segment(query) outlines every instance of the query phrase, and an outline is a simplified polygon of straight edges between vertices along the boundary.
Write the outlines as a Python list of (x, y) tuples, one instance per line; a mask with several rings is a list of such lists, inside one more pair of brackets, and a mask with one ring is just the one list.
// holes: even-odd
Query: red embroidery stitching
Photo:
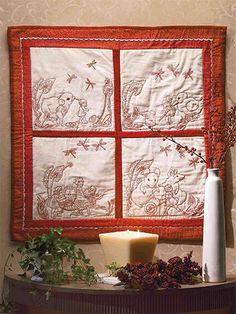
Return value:
[(175, 96), (171, 97), (170, 96), (165, 98), (162, 104), (163, 108), (163, 110), (161, 114), (161, 117), (159, 118), (159, 122), (163, 120), (164, 119), (166, 119), (166, 121), (170, 126), (172, 123), (172, 119), (175, 115), (177, 110), (177, 106), (178, 102), (176, 101), (175, 100)]
[(171, 64), (167, 66), (167, 70), (168, 69), (173, 73), (174, 77), (178, 77), (180, 73), (179, 69), (178, 71), (179, 64), (178, 64), (175, 66)]
[[(100, 127), (110, 127), (112, 124), (112, 118), (111, 97), (113, 93), (113, 84), (110, 79), (106, 78), (103, 87), (104, 101), (101, 114), (99, 116), (93, 115), (87, 117), (90, 110), (86, 99), (82, 98), (77, 98), (70, 92), (62, 92), (49, 97), (43, 97), (50, 92), (55, 82), (56, 78), (50, 79), (42, 79), (35, 83), (33, 87), (32, 100), (34, 113), (35, 117), (34, 124), (36, 128), (49, 129), (57, 128), (62, 129), (72, 128), (77, 130), (81, 126), (87, 125), (92, 129)], [(76, 114), (74, 115), (75, 121), (64, 121), (71, 106), (74, 106), (77, 110)], [(86, 90), (91, 86), (92, 89), (95, 84), (88, 80)]]
[(43, 113), (42, 114), (41, 107), (41, 99), (45, 93), (46, 94), (49, 93), (56, 79), (54, 78), (43, 80), (45, 79), (41, 79), (34, 84), (32, 90), (32, 107), (36, 118), (34, 124), (35, 122), (35, 126), (41, 126), (41, 123), (40, 118)]
[[(109, 216), (114, 213), (114, 199), (109, 200), (106, 206), (98, 204), (98, 201), (102, 200), (104, 193), (99, 193), (94, 185), (84, 187), (84, 177), (74, 177), (74, 182), (69, 185), (59, 185), (60, 182), (66, 169), (70, 168), (74, 165), (70, 162), (65, 165), (57, 166), (58, 167), (51, 166), (44, 172), (43, 183), (47, 192), (37, 193), (37, 210), (38, 214), (41, 219), (57, 219), (64, 218), (62, 214), (70, 212), (66, 216), (67, 219), (73, 216), (88, 216), (92, 217)], [(97, 215), (95, 211), (99, 211)]]
[(189, 165), (194, 167), (194, 169), (196, 169), (196, 165), (199, 164), (199, 158), (195, 157), (196, 158), (191, 158), (193, 159), (189, 160)]
[(51, 90), (56, 78), (46, 79), (46, 80), (42, 79), (35, 83), (33, 87), (32, 98), (33, 108), (36, 118), (34, 122), (35, 126), (42, 128), (47, 128), (53, 126), (62, 126), (64, 123), (64, 118), (68, 111), (72, 103), (74, 102), (75, 98), (70, 92), (62, 92), (61, 94), (48, 97), (43, 97), (43, 95), (48, 94)]
[(62, 151), (65, 153), (65, 156), (70, 156), (70, 155), (75, 158), (76, 158), (76, 154), (77, 148), (72, 148), (70, 149)]
[(94, 60), (86, 65), (90, 68), (91, 67), (95, 70), (96, 70), (95, 66), (97, 63), (95, 59)]
[(166, 72), (161, 69), (163, 68), (159, 69), (159, 70), (155, 72), (151, 72), (153, 73), (151, 74), (155, 76), (155, 79), (156, 81), (159, 77), (160, 80), (164, 80), (163, 79), (162, 75)]
[(78, 140), (80, 141), (76, 144), (79, 146), (81, 146), (85, 149), (84, 150), (88, 151), (88, 150), (90, 146), (91, 145), (87, 144), (88, 139), (87, 137), (84, 141)]
[(97, 84), (93, 82), (90, 82), (92, 81), (88, 78), (87, 78), (85, 83), (87, 84), (86, 90), (88, 90), (90, 86), (92, 89), (95, 87), (93, 86)]
[[(163, 106), (163, 110), (159, 119), (160, 121), (164, 119), (171, 127), (176, 129), (181, 130), (186, 128), (189, 122), (193, 122), (199, 119), (201, 113), (203, 108), (202, 97), (195, 97), (185, 92), (181, 92), (176, 95), (169, 96), (164, 99), (162, 106)], [(180, 118), (175, 124), (173, 120), (177, 113), (181, 114)]]
[(121, 98), (122, 103), (122, 107), (123, 113), (122, 111), (123, 117), (123, 127), (126, 129), (132, 128), (134, 124), (134, 122), (139, 115), (137, 108), (133, 110), (130, 107), (130, 103), (133, 96), (138, 96), (142, 91), (144, 84), (145, 84), (145, 80), (136, 81), (132, 80), (127, 83), (124, 84), (122, 91), (122, 100)]
[(104, 139), (100, 139), (100, 141), (96, 144), (92, 144), (92, 146), (94, 146), (96, 151), (100, 150), (98, 149), (100, 148), (104, 150), (106, 150), (106, 148), (104, 147), (107, 143), (102, 140)]
[(193, 80), (192, 73), (193, 75), (193, 70), (190, 68), (188, 71), (183, 73), (183, 75), (186, 81), (187, 78), (191, 78), (189, 79)]
[(70, 84), (72, 80), (77, 78), (78, 77), (74, 74), (71, 75), (67, 73), (67, 75), (68, 77), (66, 81)]
[(99, 116), (93, 115), (95, 116), (90, 117), (90, 122), (92, 122), (94, 127), (104, 126), (109, 127), (107, 126), (111, 126), (112, 120), (111, 100), (111, 97), (113, 93), (113, 86), (112, 82), (109, 78), (105, 78), (105, 83), (103, 87), (104, 101), (104, 103), (101, 115)]
[(127, 189), (127, 210), (129, 216), (139, 216), (139, 214), (132, 214), (132, 211), (135, 207), (138, 211), (142, 210), (149, 216), (174, 216), (178, 215), (197, 216), (202, 215), (203, 211), (203, 202), (192, 194), (187, 192), (181, 188), (181, 181), (185, 180), (185, 175), (179, 173), (177, 169), (173, 168), (170, 169), (165, 180), (161, 183), (159, 182), (160, 176), (160, 168), (150, 169), (153, 163), (153, 159), (151, 160), (135, 160), (130, 166), (127, 177), (129, 178), (129, 185)]
[(177, 149), (175, 150), (179, 153), (179, 157), (181, 158), (184, 158), (185, 156), (185, 149), (181, 147), (180, 147)]
[(181, 130), (186, 128), (190, 122), (193, 122), (198, 120), (202, 111), (203, 107), (202, 97), (196, 97), (189, 94), (185, 92), (182, 92), (165, 97), (162, 104), (163, 108), (159, 118), (159, 120), (156, 112), (152, 110), (150, 111), (145, 109), (141, 111), (143, 109), (137, 107), (131, 108), (130, 103), (133, 96), (138, 96), (142, 92), (142, 88), (145, 81), (140, 82), (130, 81), (129, 83), (124, 85), (122, 97), (123, 121), (122, 125), (124, 129), (142, 130), (143, 129), (152, 129), (156, 126), (159, 130), (159, 123), (163, 120), (171, 127), (168, 128), (174, 129)]
[(164, 147), (162, 146), (160, 146), (160, 152), (164, 152), (166, 156), (168, 156), (168, 152), (171, 152), (172, 151), (171, 146), (172, 145), (168, 145)]

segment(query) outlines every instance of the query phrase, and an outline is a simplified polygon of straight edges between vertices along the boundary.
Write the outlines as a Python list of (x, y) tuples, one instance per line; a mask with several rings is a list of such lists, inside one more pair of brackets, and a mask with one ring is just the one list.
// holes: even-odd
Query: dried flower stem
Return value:
[(203, 133), (207, 135), (208, 141), (209, 155), (209, 159), (210, 167), (219, 167), (223, 164), (227, 154), (231, 147), (235, 146), (236, 140), (236, 107), (234, 104), (229, 110), (224, 118), (223, 114), (218, 112), (215, 108), (210, 115), (210, 123), (208, 128), (203, 128)]
[(219, 159), (218, 162), (219, 164), (223, 162), (225, 158), (227, 153), (230, 149), (230, 148), (234, 146), (236, 141), (236, 122), (235, 120), (235, 125), (232, 127), (231, 132), (231, 133), (228, 132), (226, 139), (225, 137), (225, 142), (223, 144), (223, 150), (222, 154)]

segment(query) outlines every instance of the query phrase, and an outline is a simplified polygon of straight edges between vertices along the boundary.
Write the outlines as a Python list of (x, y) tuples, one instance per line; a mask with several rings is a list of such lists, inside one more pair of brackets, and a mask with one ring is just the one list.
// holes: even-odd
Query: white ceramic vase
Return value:
[(207, 169), (208, 175), (205, 186), (205, 195), (204, 218), (203, 245), (203, 252), (202, 271), (203, 281), (208, 282), (221, 282), (226, 281), (226, 274), (225, 251), (225, 223), (224, 202), (222, 181), (218, 174), (218, 169), (217, 168), (213, 169)]

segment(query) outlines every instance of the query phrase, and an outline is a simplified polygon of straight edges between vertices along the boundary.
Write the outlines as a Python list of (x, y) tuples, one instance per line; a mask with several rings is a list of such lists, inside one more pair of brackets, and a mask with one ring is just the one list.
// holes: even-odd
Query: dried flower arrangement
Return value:
[(192, 256), (192, 251), (183, 258), (177, 256), (170, 259), (166, 263), (162, 259), (155, 263), (147, 263), (127, 264), (126, 266), (122, 267), (117, 270), (116, 274), (118, 278), (125, 287), (130, 288), (134, 288), (144, 290), (155, 290), (161, 288), (180, 288), (182, 284), (193, 284), (197, 282), (201, 281), (201, 276), (202, 270), (198, 263), (191, 260)]
[[(230, 149), (230, 148), (234, 146), (236, 142), (236, 105), (230, 107), (225, 118), (223, 114), (218, 112), (217, 109), (212, 109), (210, 116), (209, 123), (209, 127), (203, 129), (203, 133), (207, 135), (208, 144), (209, 150), (209, 164), (210, 168), (218, 168), (224, 163), (226, 155)], [(213, 120), (213, 115), (214, 117), (214, 123)]]

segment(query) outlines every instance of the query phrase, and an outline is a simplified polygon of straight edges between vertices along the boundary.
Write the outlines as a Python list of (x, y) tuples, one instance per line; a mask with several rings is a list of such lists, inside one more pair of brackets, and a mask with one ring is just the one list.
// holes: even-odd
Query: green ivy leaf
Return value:
[[(19, 263), (24, 272), (33, 264), (43, 279), (43, 281), (52, 284), (60, 284), (65, 282), (72, 278), (75, 280), (83, 280), (90, 284), (97, 281), (97, 275), (94, 267), (90, 265), (90, 260), (85, 254), (81, 248), (77, 247), (76, 243), (66, 238), (62, 238), (59, 236), (63, 233), (63, 228), (51, 228), (49, 234), (45, 234), (26, 240), (24, 245), (18, 248), (18, 252), (20, 253), (22, 258)], [(63, 271), (63, 260), (66, 259), (70, 264), (70, 273)]]

